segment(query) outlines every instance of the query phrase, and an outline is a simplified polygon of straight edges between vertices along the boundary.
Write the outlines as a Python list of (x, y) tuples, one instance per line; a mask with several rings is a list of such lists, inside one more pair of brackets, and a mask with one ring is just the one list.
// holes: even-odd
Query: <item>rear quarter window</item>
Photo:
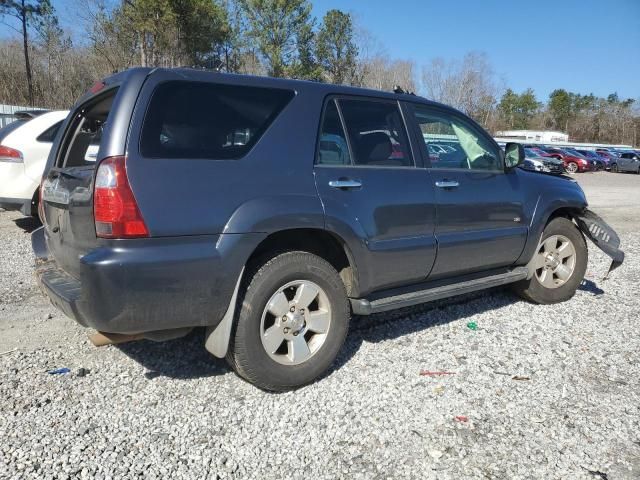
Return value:
[(255, 144), (278, 115), (294, 96), (294, 92), (290, 90), (184, 81), (170, 81), (159, 85), (154, 92), (146, 112), (141, 134), (140, 152), (146, 158), (198, 159), (237, 159), (243, 157)]
[(57, 133), (63, 122), (64, 121), (59, 121), (50, 127), (37, 137), (37, 141), (47, 143), (52, 143)]

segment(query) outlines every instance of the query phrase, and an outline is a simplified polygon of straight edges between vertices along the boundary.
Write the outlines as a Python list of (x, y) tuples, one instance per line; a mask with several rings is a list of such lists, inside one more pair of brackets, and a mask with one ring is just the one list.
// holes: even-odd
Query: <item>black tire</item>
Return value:
[[(312, 382), (327, 371), (337, 356), (347, 335), (350, 316), (350, 307), (345, 287), (337, 271), (325, 260), (308, 252), (292, 251), (278, 254), (264, 263), (256, 266), (248, 275), (238, 303), (238, 309), (232, 330), (228, 352), (226, 358), (231, 367), (244, 379), (262, 389), (272, 391), (284, 391), (293, 389)], [(319, 349), (303, 363), (295, 365), (284, 365), (272, 359), (263, 346), (261, 338), (261, 325), (263, 312), (271, 297), (284, 285), (300, 280), (313, 282), (324, 291), (331, 307), (331, 322), (326, 338)]]
[(618, 165), (614, 163), (614, 164), (611, 165), (610, 171), (614, 173), (618, 173), (619, 169), (618, 170)]
[[(531, 278), (514, 284), (514, 290), (524, 299), (534, 303), (543, 304), (551, 304), (563, 302), (573, 297), (585, 274), (588, 260), (588, 251), (585, 239), (577, 227), (571, 220), (561, 217), (556, 217), (550, 221), (544, 229), (540, 245), (548, 238), (555, 235), (562, 235), (572, 242), (576, 255), (576, 263), (572, 274), (564, 284), (555, 288), (548, 288), (542, 285), (535, 272)], [(538, 254), (539, 246), (534, 256)]]
[(570, 174), (574, 174), (579, 172), (579, 167), (577, 163), (573, 162), (569, 162), (567, 166), (566, 171)]

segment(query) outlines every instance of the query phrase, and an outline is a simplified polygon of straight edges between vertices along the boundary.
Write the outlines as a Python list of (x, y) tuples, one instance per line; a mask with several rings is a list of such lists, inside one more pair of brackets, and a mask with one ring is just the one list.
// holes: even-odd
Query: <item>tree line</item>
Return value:
[(57, 13), (49, 0), (0, 0), (0, 22), (16, 31), (14, 37), (0, 41), (0, 103), (40, 106), (50, 108), (67, 108), (98, 79), (133, 66), (162, 67), (190, 66), (228, 72), (294, 78), (390, 90), (397, 86), (460, 109), (491, 131), (518, 129), (552, 129), (567, 132), (572, 140), (639, 145), (640, 139), (640, 105), (633, 99), (621, 99), (614, 93), (604, 98), (556, 89), (543, 103), (531, 89), (518, 93), (507, 87), (497, 77), (486, 54), (472, 51), (461, 59), (447, 60), (437, 58), (420, 67), (410, 60), (391, 58), (371, 34), (357, 25), (351, 14), (337, 9), (330, 10), (321, 18), (314, 17), (309, 0), (121, 0), (114, 6), (103, 0), (85, 0), (78, 15), (83, 21), (83, 42), (73, 42), (70, 33), (61, 28)]

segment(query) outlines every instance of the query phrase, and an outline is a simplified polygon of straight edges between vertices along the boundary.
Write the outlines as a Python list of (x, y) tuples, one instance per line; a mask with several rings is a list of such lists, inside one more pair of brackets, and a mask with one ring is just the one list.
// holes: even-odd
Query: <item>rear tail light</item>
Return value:
[(6, 146), (0, 145), (0, 162), (4, 162), (21, 163), (23, 162), (23, 154), (18, 150)]
[(96, 232), (97, 236), (103, 238), (133, 238), (148, 237), (149, 233), (136, 202), (127, 178), (125, 164), (125, 157), (118, 156), (105, 158), (99, 165), (96, 175), (94, 198), (94, 213)]

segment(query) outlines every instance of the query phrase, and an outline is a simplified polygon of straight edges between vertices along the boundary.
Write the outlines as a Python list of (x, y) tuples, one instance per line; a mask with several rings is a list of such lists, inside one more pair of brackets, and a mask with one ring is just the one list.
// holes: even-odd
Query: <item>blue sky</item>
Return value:
[(499, 77), (503, 78), (508, 86), (519, 92), (529, 87), (533, 88), (540, 100), (545, 100), (553, 89), (562, 88), (584, 94), (593, 93), (603, 97), (616, 90), (620, 97), (640, 98), (640, 0), (510, 0), (313, 0), (315, 13), (319, 17), (333, 7), (353, 13), (357, 20), (381, 42), (390, 56), (415, 60), (419, 64), (427, 64), (432, 58), (459, 59), (472, 50), (485, 52)]
[[(353, 14), (359, 24), (371, 33), (390, 57), (414, 60), (419, 66), (436, 57), (452, 60), (461, 58), (470, 51), (486, 52), (497, 76), (518, 93), (529, 87), (534, 88), (539, 100), (546, 100), (552, 89), (561, 88), (580, 93), (604, 96), (616, 91), (623, 98), (640, 98), (640, 0), (367, 0), (310, 0), (319, 19), (329, 9), (338, 8)], [(83, 2), (79, 0), (52, 0), (64, 26), (71, 28), (80, 24), (77, 14)], [(0, 24), (0, 38), (14, 33), (7, 27)]]

